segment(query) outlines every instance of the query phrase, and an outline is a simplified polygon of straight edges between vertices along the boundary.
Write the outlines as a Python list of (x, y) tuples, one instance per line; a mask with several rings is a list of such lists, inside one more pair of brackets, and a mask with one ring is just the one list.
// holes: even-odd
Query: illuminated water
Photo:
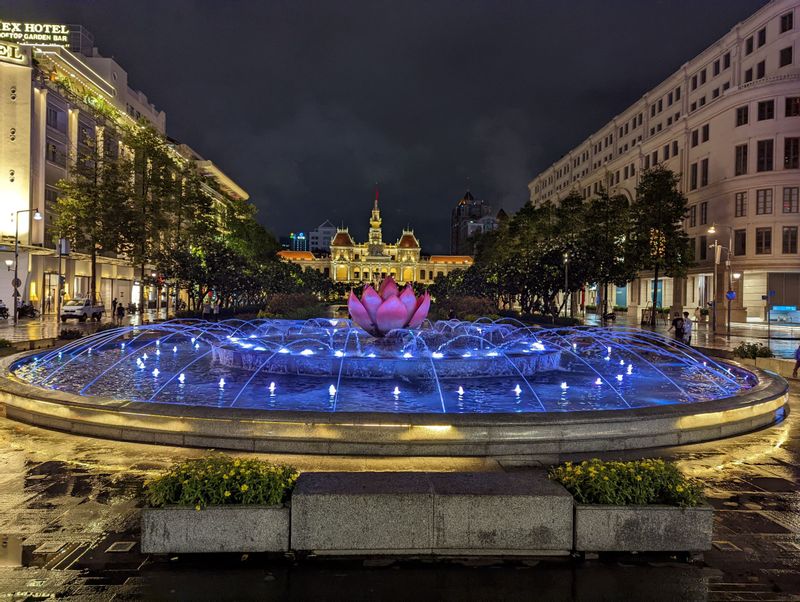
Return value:
[(731, 396), (756, 384), (753, 374), (718, 363), (688, 347), (652, 333), (626, 329), (586, 327), (549, 329), (532, 328), (508, 321), (447, 322), (427, 323), (419, 331), (399, 330), (384, 339), (375, 339), (345, 320), (318, 319), (306, 321), (264, 320), (219, 322), (181, 321), (108, 330), (76, 341), (57, 350), (19, 362), (13, 367), (16, 375), (34, 385), (91, 397), (226, 408), (347, 412), (442, 413), (503, 413), (626, 409), (669, 404), (693, 403)]

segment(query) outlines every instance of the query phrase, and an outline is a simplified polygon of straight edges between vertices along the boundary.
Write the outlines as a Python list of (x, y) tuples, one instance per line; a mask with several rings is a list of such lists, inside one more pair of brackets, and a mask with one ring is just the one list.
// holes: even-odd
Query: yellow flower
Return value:
[(226, 497), (230, 497), (231, 494), (229, 490), (228, 492), (227, 489), (224, 493), (225, 498)]
[(604, 475), (603, 480), (607, 481), (609, 480), (607, 476), (605, 476)]
[(228, 474), (223, 474), (223, 479), (226, 480), (229, 478)]
[(196, 511), (200, 511), (201, 509), (200, 505), (196, 505), (195, 508)]
[(234, 466), (236, 467), (240, 466), (241, 462), (239, 459), (236, 459), (234, 462)]
[(678, 485), (676, 488), (676, 491), (679, 493), (683, 492), (684, 488), (682, 486)]
[(242, 484), (240, 488), (242, 492), (246, 492), (248, 489), (248, 485), (246, 484)]
[(642, 479), (643, 478), (639, 475), (637, 475), (636, 478), (637, 481), (641, 481)]

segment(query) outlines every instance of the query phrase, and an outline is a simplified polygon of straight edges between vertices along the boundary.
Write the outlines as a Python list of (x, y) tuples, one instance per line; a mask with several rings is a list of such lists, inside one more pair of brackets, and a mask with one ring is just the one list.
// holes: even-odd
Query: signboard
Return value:
[(783, 311), (792, 312), (797, 311), (797, 306), (791, 305), (776, 305), (771, 309), (774, 311)]
[(729, 300), (734, 300), (736, 297), (736, 292), (731, 290), (730, 290), (726, 292), (726, 298)]
[(69, 45), (69, 25), (63, 24), (33, 23), (6, 21), (0, 21), (0, 40), (6, 40), (23, 45), (54, 45), (65, 46)]
[(21, 65), (27, 64), (27, 57), (21, 50), (20, 46), (10, 42), (0, 41), (0, 61)]

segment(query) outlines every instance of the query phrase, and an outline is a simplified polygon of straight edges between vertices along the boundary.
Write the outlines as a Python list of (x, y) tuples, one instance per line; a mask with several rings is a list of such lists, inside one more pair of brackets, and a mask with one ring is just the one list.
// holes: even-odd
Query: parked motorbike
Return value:
[(6, 306), (2, 306), (1, 308), (0, 306), (0, 319), (8, 319), (9, 317), (9, 312), (7, 307)]
[(18, 311), (18, 318), (35, 318), (39, 315), (39, 311), (30, 303), (21, 305)]

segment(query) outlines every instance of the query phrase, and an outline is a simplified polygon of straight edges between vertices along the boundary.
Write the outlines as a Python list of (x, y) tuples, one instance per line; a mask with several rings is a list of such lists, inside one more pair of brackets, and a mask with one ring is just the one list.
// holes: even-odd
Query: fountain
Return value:
[(647, 331), (619, 328), (537, 328), (511, 320), (429, 321), (419, 309), (430, 299), (389, 288), (365, 293), (364, 310), (351, 313), (366, 329), (346, 319), (278, 320), (174, 321), (102, 331), (54, 350), (5, 359), (0, 391), (8, 417), (71, 431), (140, 441), (272, 451), (434, 455), (530, 455), (631, 448), (701, 441), (751, 430), (781, 420), (787, 398), (786, 382), (774, 375), (711, 359), (692, 348)]

